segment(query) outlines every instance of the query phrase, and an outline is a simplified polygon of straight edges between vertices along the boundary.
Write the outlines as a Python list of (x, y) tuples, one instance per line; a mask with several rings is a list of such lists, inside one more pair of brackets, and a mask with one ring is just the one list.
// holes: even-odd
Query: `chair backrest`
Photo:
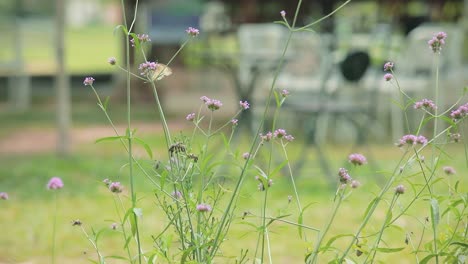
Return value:
[(250, 82), (254, 68), (263, 67), (269, 67), (273, 66), (268, 63), (274, 63), (276, 59), (280, 58), (285, 42), (287, 35), (287, 31), (285, 27), (277, 24), (267, 23), (269, 24), (241, 24), (238, 30), (238, 36), (240, 53), (239, 64), (239, 73), (240, 81), (244, 83)]
[(340, 64), (340, 69), (343, 76), (347, 81), (354, 82), (358, 81), (363, 77), (367, 70), (370, 65), (370, 57), (368, 53), (363, 51), (354, 51), (350, 52)]
[(432, 52), (429, 47), (428, 42), (433, 36), (437, 32), (443, 31), (447, 33), (446, 45), (442, 49), (442, 54), (440, 57), (440, 65), (442, 70), (446, 70), (450, 68), (459, 66), (461, 64), (462, 52), (463, 35), (460, 30), (456, 25), (431, 24), (425, 23), (414, 29), (408, 35), (406, 44), (402, 46), (403, 50), (396, 62), (396, 67), (400, 73), (410, 75), (421, 73), (430, 74), (432, 70), (433, 60)]

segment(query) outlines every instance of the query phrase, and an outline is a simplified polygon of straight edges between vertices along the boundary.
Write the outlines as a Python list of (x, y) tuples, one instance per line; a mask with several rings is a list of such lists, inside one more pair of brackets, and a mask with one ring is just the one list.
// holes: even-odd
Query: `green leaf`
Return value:
[(121, 29), (124, 34), (127, 35), (128, 33), (128, 32), (127, 28), (123, 25), (118, 25), (114, 28), (113, 32), (114, 36), (118, 30)]
[(107, 96), (103, 104), (104, 110), (107, 110), (107, 107), (109, 102), (110, 96)]
[(457, 245), (461, 246), (465, 248), (468, 248), (468, 243), (464, 242), (455, 241), (455, 242), (450, 243), (450, 245)]
[(302, 239), (302, 233), (303, 227), (302, 229), (303, 219), (303, 215), (306, 209), (312, 205), (316, 203), (317, 202), (312, 202), (306, 205), (306, 206), (302, 208), (302, 210), (299, 215), (298, 220), (298, 232), (301, 239)]
[(378, 197), (375, 197), (368, 205), (363, 216), (363, 219), (365, 219), (370, 210), (374, 204), (378, 201)]
[(140, 41), (136, 33), (130, 33), (129, 36), (131, 36), (134, 42), (135, 50), (139, 51), (141, 46)]
[(286, 160), (284, 161), (272, 170), (270, 174), (270, 177), (272, 177), (277, 173), (287, 164), (288, 164), (288, 162), (290, 161)]
[(437, 200), (433, 198), (430, 202), (431, 202), (431, 217), (433, 229), (436, 230), (439, 223), (440, 218), (439, 211), (439, 205)]
[(401, 251), (405, 249), (405, 247), (402, 247), (398, 248), (376, 248), (375, 250), (382, 253), (392, 253)]
[(95, 143), (98, 143), (108, 141), (113, 141), (126, 138), (125, 136), (113, 136), (109, 137), (106, 137), (100, 138), (95, 141)]
[(333, 242), (342, 237), (354, 237), (354, 234), (340, 234), (338, 235), (337, 235), (329, 239), (326, 245), (320, 249), (320, 251), (324, 251), (328, 249), (332, 244)]
[(431, 254), (427, 256), (420, 261), (419, 264), (425, 264), (429, 262), (429, 260), (430, 260), (436, 256), (436, 254)]
[(151, 159), (153, 158), (153, 154), (151, 149), (149, 145), (141, 139), (137, 137), (134, 137), (135, 142), (139, 144), (144, 147), (148, 155)]
[(111, 258), (109, 259), (114, 259), (127, 260), (128, 262), (128, 258), (127, 258), (120, 256), (108, 256), (104, 257), (106, 259)]

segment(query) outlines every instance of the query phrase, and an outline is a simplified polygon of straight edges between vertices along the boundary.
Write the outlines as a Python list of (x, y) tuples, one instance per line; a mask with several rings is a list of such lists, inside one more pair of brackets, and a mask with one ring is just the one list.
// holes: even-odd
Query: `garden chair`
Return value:
[[(364, 81), (364, 76), (370, 63), (369, 55), (365, 52), (358, 51), (350, 53), (338, 62), (330, 48), (332, 41), (331, 36), (318, 34), (310, 32), (299, 32), (293, 34), (286, 62), (276, 82), (275, 89), (279, 91), (283, 89), (289, 90), (291, 94), (286, 100), (283, 106), (286, 115), (278, 121), (282, 126), (290, 128), (299, 126), (305, 137), (305, 142), (298, 160), (295, 165), (296, 169), (300, 169), (305, 162), (309, 150), (314, 147), (322, 171), (328, 176), (332, 174), (329, 166), (329, 162), (322, 148), (323, 137), (329, 133), (331, 124), (338, 125), (347, 126), (347, 134), (351, 134), (349, 127), (353, 127), (357, 143), (364, 143), (367, 139), (369, 129), (365, 127), (368, 121), (373, 118), (375, 112), (370, 109), (370, 97), (373, 93), (363, 87), (374, 82)], [(262, 105), (269, 89), (258, 87), (255, 92), (254, 103)], [(262, 108), (257, 115), (264, 112)], [(327, 178), (332, 184), (332, 179)]]
[[(408, 95), (412, 96), (415, 100), (419, 100), (425, 97), (429, 98), (433, 98), (433, 89), (435, 81), (434, 70), (434, 57), (427, 43), (430, 38), (436, 33), (444, 30), (449, 36), (442, 50), (442, 54), (439, 58), (440, 72), (439, 78), (440, 84), (447, 88), (446, 93), (440, 95), (440, 107), (444, 106), (446, 101), (443, 96), (458, 94), (453, 89), (461, 88), (463, 84), (461, 78), (463, 75), (460, 71), (461, 66), (463, 35), (458, 27), (452, 25), (432, 24), (426, 23), (417, 27), (410, 32), (406, 40), (401, 46), (401, 51), (394, 60), (396, 76), (400, 86)], [(395, 139), (406, 133), (414, 131), (415, 127), (404, 127), (402, 112), (398, 107), (392, 107), (391, 112), (392, 134)], [(381, 79), (377, 85), (382, 93), (388, 97), (393, 97), (395, 101), (400, 101), (400, 96), (398, 90), (393, 86)], [(410, 119), (415, 118), (410, 115)], [(410, 122), (410, 124), (415, 124), (415, 122)]]

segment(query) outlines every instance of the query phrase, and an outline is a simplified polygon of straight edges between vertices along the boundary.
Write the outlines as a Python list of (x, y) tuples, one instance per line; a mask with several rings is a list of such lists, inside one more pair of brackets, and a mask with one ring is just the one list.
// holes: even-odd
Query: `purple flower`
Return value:
[(426, 110), (430, 110), (430, 109), (434, 110), (438, 108), (437, 107), (432, 100), (426, 99), (422, 99), (422, 100), (415, 103), (414, 105), (414, 109), (418, 109), (425, 108)]
[(427, 140), (424, 136), (417, 136), (409, 134), (408, 135), (404, 135), (399, 141), (397, 144), (398, 147), (401, 147), (405, 145), (412, 145), (419, 144), (423, 145), (427, 144), (428, 141)]
[[(256, 176), (255, 178), (258, 182), (259, 180), (258, 189), (258, 190), (262, 191), (266, 191), (264, 190), (266, 189), (263, 182), (260, 177), (261, 176)], [(267, 182), (267, 186), (270, 187), (273, 185), (273, 181), (272, 179), (268, 179)]]
[(171, 194), (171, 195), (173, 198), (177, 199), (177, 200), (182, 198), (182, 193), (180, 191), (176, 190), (177, 191), (173, 191)]
[(248, 102), (246, 101), (242, 102), (241, 100), (239, 103), (241, 108), (244, 110), (250, 109), (249, 108), (250, 106)]
[(238, 124), (238, 119), (233, 119), (230, 121), (233, 126), (237, 126)]
[(112, 182), (112, 181), (106, 178), (106, 179), (103, 180), (103, 183), (108, 187)]
[(439, 33), (435, 34), (435, 37), (440, 40), (445, 40), (447, 38), (447, 34), (444, 32), (437, 32)]
[(448, 166), (444, 166), (446, 167), (443, 167), (443, 171), (448, 175), (452, 175), (456, 174), (456, 170), (452, 167)]
[(260, 133), (260, 137), (262, 140), (267, 142), (271, 140), (273, 136), (272, 132), (267, 132), (265, 135), (261, 134)]
[(402, 185), (398, 185), (395, 189), (395, 193), (398, 194), (403, 194), (405, 191), (406, 190), (404, 186)]
[(452, 111), (450, 115), (454, 121), (456, 121), (462, 119), (468, 115), (468, 103), (464, 103), (466, 104), (462, 105), (458, 108), (457, 109)]
[(284, 129), (278, 129), (274, 131), (273, 136), (276, 138), (280, 138), (278, 139), (282, 138), (287, 135), (286, 130)]
[(283, 89), (280, 94), (281, 94), (282, 97), (287, 97), (290, 93), (288, 90), (284, 89)]
[(211, 99), (205, 103), (210, 110), (213, 111), (220, 109), (221, 106), (223, 105), (221, 101), (215, 99)]
[(206, 103), (211, 100), (211, 99), (206, 96), (202, 96), (201, 98), (200, 96), (200, 100), (201, 100), (205, 103)]
[(109, 186), (109, 190), (114, 193), (121, 193), (123, 190), (123, 186), (119, 183), (121, 182), (112, 182)]
[(242, 156), (245, 160), (249, 158), (250, 157), (250, 153), (248, 152), (246, 152), (242, 154)]
[(389, 81), (393, 79), (393, 75), (389, 73), (388, 73), (384, 75), (384, 79), (387, 81)]
[(90, 85), (93, 85), (93, 82), (96, 80), (92, 77), (86, 77), (83, 82), (84, 85), (86, 86)]
[(359, 166), (367, 163), (366, 157), (361, 154), (355, 153), (351, 154), (350, 154), (348, 158), (348, 161), (354, 165), (359, 165)]
[(281, 12), (280, 10), (280, 15), (284, 18), (286, 15), (286, 13), (283, 9)]
[(112, 223), (110, 226), (110, 227), (112, 230), (116, 230), (118, 228), (118, 224), (116, 223)]
[(188, 35), (194, 37), (198, 36), (199, 34), (200, 33), (198, 29), (191, 27), (190, 27), (185, 30)]
[(191, 113), (187, 115), (186, 118), (187, 121), (193, 121), (195, 118), (195, 113)]
[(385, 72), (386, 71), (392, 71), (394, 66), (394, 63), (389, 61), (390, 62), (387, 62), (385, 63), (383, 68)]
[(49, 181), (46, 188), (54, 190), (63, 188), (64, 185), (61, 179), (62, 178), (56, 177), (52, 177)]
[[(149, 36), (150, 35), (144, 34), (137, 34), (137, 37), (140, 43), (150, 42), (151, 40)], [(135, 47), (135, 41), (133, 38), (129, 41), (131, 42), (131, 46), (134, 47)]]
[(361, 184), (360, 182), (356, 180), (352, 180), (351, 183), (351, 187), (355, 189), (359, 187)]
[(0, 192), (0, 199), (4, 200), (8, 200), (9, 198), (9, 197), (8, 193), (4, 192)]
[(152, 62), (148, 61), (143, 63), (142, 62), (139, 66), (139, 70), (142, 72), (140, 74), (147, 77), (153, 75), (157, 67), (158, 66), (156, 62)]
[(338, 174), (339, 178), (341, 183), (347, 183), (352, 180), (351, 176), (349, 175), (347, 170), (343, 168), (340, 168)]
[(116, 63), (116, 58), (115, 57), (111, 57), (108, 59), (108, 63), (111, 65), (115, 65)]
[(428, 141), (427, 138), (421, 135), (417, 137), (416, 142), (418, 144), (422, 145), (426, 145)]
[(456, 143), (460, 141), (461, 137), (460, 133), (450, 133), (449, 136), (452, 141), (456, 142)]
[(199, 203), (196, 207), (196, 210), (200, 212), (208, 212), (212, 210), (211, 206), (207, 204), (201, 203), (200, 205)]
[(289, 142), (292, 142), (295, 138), (291, 135), (290, 134), (285, 136), (284, 135), (284, 139)]
[(431, 48), (434, 53), (438, 52), (439, 54), (442, 49), (442, 47), (445, 43), (445, 39), (447, 38), (447, 34), (444, 32), (439, 32), (435, 34), (432, 39), (431, 38), (428, 42), (429, 47)]

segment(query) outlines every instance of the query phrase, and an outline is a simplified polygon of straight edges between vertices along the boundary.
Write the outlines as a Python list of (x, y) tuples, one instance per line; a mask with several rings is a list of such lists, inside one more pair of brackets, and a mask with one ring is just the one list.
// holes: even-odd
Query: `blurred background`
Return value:
[[(74, 217), (74, 206), (87, 204), (101, 179), (125, 173), (118, 169), (125, 161), (125, 154), (117, 144), (94, 145), (96, 138), (115, 135), (96, 104), (96, 99), (90, 88), (83, 85), (83, 79), (89, 75), (95, 78), (95, 87), (102, 98), (110, 97), (109, 111), (121, 133), (125, 132), (125, 73), (107, 62), (109, 57), (115, 57), (118, 65), (123, 66), (124, 42), (122, 33), (114, 28), (123, 22), (120, 0), (1, 0), (0, 7), (0, 190), (9, 192), (12, 200), (24, 200), (23, 207), (10, 202), (0, 214), (1, 223), (20, 223), (8, 231), (16, 238), (0, 237), (0, 263), (18, 263), (32, 258), (34, 263), (46, 263), (47, 242), (24, 254), (19, 248), (26, 243), (34, 244), (47, 239), (47, 235), (37, 231), (38, 227), (47, 223), (48, 203), (42, 203), (45, 183), (49, 177), (60, 175), (73, 186), (65, 195), (70, 203), (63, 220)], [(274, 87), (277, 92), (286, 89), (291, 93), (284, 103), (279, 123), (294, 135), (299, 143), (292, 150), (298, 176), (314, 176), (323, 187), (334, 181), (335, 168), (345, 160), (349, 151), (360, 150), (367, 153), (375, 168), (384, 168), (401, 153), (392, 145), (403, 135), (415, 131), (422, 114), (413, 109), (410, 101), (401, 102), (397, 87), (383, 80), (383, 64), (389, 60), (395, 62), (395, 72), (401, 88), (417, 100), (434, 97), (435, 65), (440, 65), (439, 84), (442, 89), (439, 109), (449, 107), (461, 96), (468, 81), (468, 0), (353, 0), (336, 14), (305, 31), (294, 33)], [(288, 34), (287, 28), (272, 21), (283, 21), (279, 11), (286, 11), (285, 19), (292, 24), (297, 1), (247, 0), (224, 1), (192, 0), (140, 0), (134, 32), (148, 34), (152, 41), (144, 46), (148, 60), (167, 63), (186, 38), (185, 28), (192, 27), (200, 28), (200, 35), (191, 41), (170, 65), (174, 74), (156, 83), (173, 132), (191, 130), (191, 124), (184, 117), (199, 108), (201, 95), (223, 101), (223, 109), (216, 114), (220, 122), (227, 120), (237, 111), (239, 100), (249, 100), (252, 110), (241, 116), (238, 134), (252, 137), (258, 126)], [(132, 93), (134, 126), (154, 150), (156, 159), (165, 157), (162, 131), (149, 84), (134, 79)], [(345, 1), (331, 0), (304, 1), (296, 22), (297, 27), (308, 25), (339, 7)], [(447, 31), (448, 38), (440, 56), (435, 56), (426, 43), (438, 31)], [(62, 263), (81, 263), (82, 252), (71, 250)], [(131, 23), (135, 1), (125, 1), (127, 21)], [(132, 52), (131, 61), (134, 72), (143, 60), (142, 56)], [(91, 218), (105, 206), (86, 209), (85, 217)], [(30, 220), (31, 209), (44, 208), (37, 216), (37, 222)], [(398, 104), (408, 104), (408, 115), (404, 116)], [(78, 235), (72, 231), (64, 231), (64, 239)], [(463, 153), (461, 146), (450, 146), (455, 153)], [(461, 171), (467, 171), (462, 161), (455, 161)], [(422, 133), (430, 137), (431, 126)]]

